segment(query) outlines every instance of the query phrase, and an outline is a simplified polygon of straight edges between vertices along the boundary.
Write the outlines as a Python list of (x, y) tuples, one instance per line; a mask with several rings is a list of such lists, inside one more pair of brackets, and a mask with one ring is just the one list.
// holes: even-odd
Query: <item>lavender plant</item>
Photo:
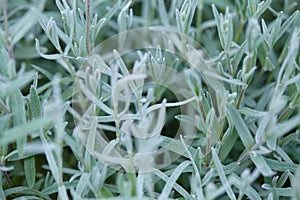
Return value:
[(23, 0), (13, 1), (1, 0), (0, 35), (0, 199), (211, 199), (300, 199), (299, 137), (300, 123), (300, 83), (299, 66), (300, 22), (299, 5), (296, 1), (218, 0), (133, 0), (59, 0), (53, 1)]

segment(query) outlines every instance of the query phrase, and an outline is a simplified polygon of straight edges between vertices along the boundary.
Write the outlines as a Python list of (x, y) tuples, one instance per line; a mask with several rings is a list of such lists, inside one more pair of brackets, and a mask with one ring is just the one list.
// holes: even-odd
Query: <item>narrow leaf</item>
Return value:
[(300, 177), (300, 168), (298, 165), (298, 168), (297, 168), (295, 176), (292, 181), (292, 199), (294, 200), (298, 200), (300, 197), (300, 181), (299, 183)]
[(259, 154), (251, 152), (250, 155), (251, 160), (252, 160), (257, 168), (261, 173), (264, 176), (270, 176), (274, 174), (274, 173), (268, 165), (265, 160), (264, 157)]
[(225, 173), (222, 165), (214, 148), (212, 146), (211, 150), (213, 159), (219, 176), (223, 186), (224, 186), (225, 190), (227, 194), (231, 200), (235, 200), (236, 198), (227, 179), (225, 175)]
[[(37, 131), (41, 129), (40, 128), (45, 126), (52, 122), (54, 120), (50, 118), (40, 118), (38, 119), (32, 120), (32, 121), (13, 128), (7, 130), (1, 135), (0, 140), (0, 146), (6, 145), (21, 138), (25, 136), (25, 138), (28, 134), (32, 134)], [(25, 129), (25, 133), (24, 131)]]
[(228, 107), (228, 112), (229, 116), (235, 127), (241, 140), (242, 140), (243, 145), (249, 150), (253, 145), (254, 144), (254, 140), (247, 126), (240, 115), (236, 110), (236, 109), (231, 106)]
[(29, 157), (24, 160), (24, 169), (26, 180), (27, 183), (30, 188), (33, 188), (35, 184), (36, 171), (35, 162), (35, 158), (33, 157)]
[(46, 2), (46, 0), (41, 0), (37, 6), (37, 10), (36, 8), (30, 8), (24, 16), (20, 18), (16, 24), (12, 27), (12, 44), (15, 44), (27, 34), (34, 26), (38, 21), (37, 11), (41, 11), (44, 9)]
[[(190, 199), (190, 195), (183, 187), (176, 183), (174, 185), (174, 189), (180, 194), (185, 198), (183, 199)], [(154, 172), (156, 176), (157, 176), (162, 180), (166, 182), (168, 181), (168, 176), (164, 173), (159, 170), (158, 170)]]
[[(261, 1), (263, 2), (259, 3), (257, 11), (254, 13), (253, 17), (256, 18), (260, 17), (268, 8), (272, 2), (272, 0), (268, 0), (264, 1)], [(249, 0), (251, 1), (253, 0)]]
[(31, 110), (32, 114), (31, 112), (33, 118), (39, 118), (41, 115), (41, 103), (38, 96), (37, 92), (34, 86), (32, 85), (30, 89), (30, 104)]
[(192, 163), (189, 161), (185, 161), (178, 165), (177, 167), (174, 171), (173, 173), (167, 182), (161, 194), (158, 199), (159, 200), (163, 200), (168, 199), (168, 197), (176, 182), (179, 177), (184, 169), (190, 165)]
[(290, 119), (275, 126), (272, 130), (273, 133), (275, 133), (274, 137), (277, 138), (282, 136), (292, 130), (296, 127), (299, 126), (300, 122), (300, 114)]
[[(11, 100), (11, 108), (13, 115), (13, 120), (14, 126), (18, 126), (26, 123), (26, 119), (25, 102), (23, 98), (23, 96), (20, 90), (18, 90), (12, 95)], [(25, 146), (26, 140), (26, 135), (22, 130), (23, 134), (17, 139), (16, 138), (17, 144), (17, 146), (19, 155), (21, 155), (23, 154), (23, 150)]]
[(95, 140), (97, 132), (97, 120), (98, 119), (94, 118), (93, 117), (92, 122), (88, 136), (86, 148), (92, 156), (95, 148)]
[(285, 162), (284, 161), (280, 161), (266, 158), (265, 160), (268, 166), (275, 171), (284, 172), (286, 170), (288, 170), (294, 173), (296, 170), (298, 166), (297, 164)]

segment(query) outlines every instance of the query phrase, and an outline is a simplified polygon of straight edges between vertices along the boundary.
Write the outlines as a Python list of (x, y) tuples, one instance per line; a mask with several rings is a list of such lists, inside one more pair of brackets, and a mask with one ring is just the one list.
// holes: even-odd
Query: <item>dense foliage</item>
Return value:
[(295, 0), (145, 0), (1, 0), (0, 39), (0, 199), (227, 199), (295, 199), (300, 199), (300, 43), (300, 22), (299, 3)]

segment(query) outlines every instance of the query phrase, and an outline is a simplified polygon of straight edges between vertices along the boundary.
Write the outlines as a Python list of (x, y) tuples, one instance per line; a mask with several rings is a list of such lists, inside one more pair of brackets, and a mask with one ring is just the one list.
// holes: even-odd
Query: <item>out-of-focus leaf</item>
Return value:
[[(20, 90), (16, 90), (11, 97), (11, 109), (13, 116), (13, 122), (15, 127), (20, 126), (21, 126), (26, 123), (26, 119), (25, 102), (22, 94)], [(19, 133), (19, 138), (16, 138), (17, 146), (19, 155), (22, 155), (25, 146), (26, 140), (26, 132), (25, 134), (23, 129), (20, 135)]]
[(24, 170), (27, 183), (30, 188), (33, 188), (35, 184), (36, 171), (35, 162), (35, 158), (33, 157), (29, 157), (24, 160)]
[(41, 104), (39, 98), (39, 97), (36, 90), (34, 86), (32, 85), (30, 89), (30, 106), (31, 110), (32, 114), (31, 112), (33, 118), (39, 118), (41, 115)]
[(19, 76), (17, 76), (17, 78), (13, 80), (8, 81), (8, 80), (4, 83), (3, 83), (0, 82), (1, 91), (0, 89), (0, 98), (5, 97), (3, 96), (8, 96), (15, 92), (16, 90), (24, 88), (28, 82), (32, 81), (34, 77), (34, 73), (32, 72), (27, 72)]
[(54, 120), (50, 118), (37, 118), (39, 119), (35, 119), (29, 122), (15, 127), (7, 130), (1, 135), (0, 140), (0, 146), (6, 145), (23, 137), (33, 133), (40, 130), (41, 127), (48, 125)]
[(27, 34), (35, 25), (38, 21), (38, 17), (36, 14), (37, 11), (41, 11), (44, 9), (46, 2), (46, 0), (39, 0), (36, 8), (31, 8), (25, 13), (23, 17), (20, 18), (17, 23), (12, 26), (12, 35), (11, 33), (12, 40), (12, 44), (15, 44)]
[(6, 196), (15, 195), (13, 194), (21, 195), (19, 194), (24, 195), (34, 195), (39, 197), (43, 199), (50, 200), (51, 200), (51, 198), (45, 195), (38, 191), (38, 190), (22, 186), (18, 186), (20, 187), (16, 187), (10, 188), (4, 191)]

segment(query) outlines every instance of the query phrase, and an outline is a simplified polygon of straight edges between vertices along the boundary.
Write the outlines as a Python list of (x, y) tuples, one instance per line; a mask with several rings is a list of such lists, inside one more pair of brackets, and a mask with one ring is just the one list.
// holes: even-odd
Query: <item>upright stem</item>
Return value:
[(86, 49), (88, 54), (90, 54), (90, 44), (89, 46), (90, 42), (89, 40), (90, 28), (90, 0), (86, 0), (86, 33), (85, 31), (86, 37)]
[[(7, 0), (4, 0), (2, 1), (3, 9), (4, 25), (6, 36), (7, 45), (7, 49), (9, 54), (9, 58), (12, 59), (13, 59), (13, 49), (10, 40), (9, 25), (8, 21), (7, 6)], [(13, 187), (13, 185), (9, 176), (8, 172), (4, 171), (0, 174), (1, 177), (3, 175), (6, 180), (8, 187), (11, 188)], [(0, 106), (6, 113), (10, 113), (10, 112), (2, 102), (0, 102)], [(0, 164), (1, 168), (3, 166), (1, 162)]]
[(7, 45), (7, 49), (9, 54), (10, 59), (13, 59), (14, 55), (13, 54), (13, 48), (11, 44), (10, 38), (9, 27), (8, 19), (7, 8), (7, 0), (3, 0), (3, 10), (4, 24), (6, 36)]
[(239, 26), (236, 34), (234, 38), (234, 40), (237, 44), (238, 43), (242, 34), (244, 27), (244, 23), (241, 22)]
[(210, 134), (207, 134), (206, 139), (207, 137), (206, 152), (205, 156), (206, 158), (206, 168), (208, 168), (210, 164), (210, 150), (211, 146), (210, 141), (211, 143), (211, 138)]
[(203, 6), (204, 2), (203, 0), (199, 0), (198, 4), (198, 8), (196, 22), (198, 28), (197, 29), (196, 36), (196, 40), (199, 44), (201, 40), (202, 30), (202, 25), (201, 27), (202, 20)]
[(237, 105), (236, 104), (236, 109), (239, 109), (244, 95), (245, 93), (245, 88), (242, 88), (242, 89), (238, 98)]
[(7, 15), (7, 0), (3, 0), (3, 11), (4, 23), (6, 34), (7, 37), (9, 34), (8, 18)]
[(206, 123), (206, 115), (202, 100), (199, 101), (200, 111), (202, 116), (205, 123)]

